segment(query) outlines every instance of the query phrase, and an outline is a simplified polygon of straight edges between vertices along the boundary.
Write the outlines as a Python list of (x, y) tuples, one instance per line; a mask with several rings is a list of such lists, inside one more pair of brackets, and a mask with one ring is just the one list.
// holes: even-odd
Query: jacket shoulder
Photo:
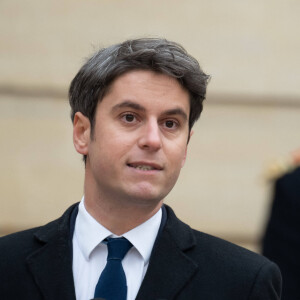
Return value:
[(281, 275), (278, 266), (266, 258), (258, 254), (220, 238), (199, 231), (191, 228), (186, 224), (179, 220), (171, 209), (167, 206), (168, 217), (168, 221), (165, 229), (176, 246), (182, 250), (184, 255), (196, 266), (197, 270), (187, 286), (185, 290), (185, 296), (181, 299), (195, 299), (190, 295), (201, 295), (203, 299), (265, 299), (280, 299), (281, 287)]
[(6, 236), (0, 238), (0, 250), (1, 254), (0, 261), (3, 260), (7, 260), (8, 256), (9, 257), (13, 256), (18, 252), (20, 256), (22, 253), (25, 255), (30, 252), (34, 249), (36, 244), (36, 240), (34, 238), (34, 233), (40, 229), (42, 227), (36, 227), (30, 229), (10, 234)]
[(69, 226), (69, 219), (75, 205), (72, 205), (61, 217), (42, 226), (32, 228), (18, 232), (7, 235), (0, 238), (0, 268), (5, 264), (9, 264), (11, 260), (14, 261), (14, 265), (17, 260), (22, 260), (37, 249), (46, 242), (52, 239), (56, 239), (62, 230), (63, 227), (65, 231)]
[[(73, 205), (60, 218), (49, 223), (43, 226), (33, 228), (5, 236), (0, 239), (0, 291), (1, 299), (28, 299), (32, 300), (43, 299), (42, 293), (46, 295), (56, 295), (60, 293), (67, 295), (72, 295), (73, 298), (64, 297), (64, 299), (75, 299), (73, 288), (72, 275), (72, 268), (70, 247), (71, 235), (70, 227), (74, 209)], [(52, 299), (62, 299), (61, 297), (49, 297)], [(56, 288), (50, 289), (50, 286)]]
[(243, 261), (243, 269), (247, 266), (250, 268), (255, 268), (266, 263), (271, 263), (269, 260), (261, 255), (242, 247), (220, 238), (215, 236), (192, 229), (193, 232), (196, 239), (195, 256), (198, 253), (205, 254), (207, 258), (212, 257), (216, 261), (221, 261), (227, 264), (234, 264), (235, 266), (239, 265), (239, 262)]
[(227, 286), (237, 293), (237, 295), (243, 291), (247, 293), (251, 299), (278, 299), (281, 292), (281, 282), (282, 280), (280, 271), (277, 265), (265, 257), (249, 250), (217, 237), (194, 230), (193, 232), (197, 241), (194, 251), (191, 255), (195, 261), (201, 262), (205, 261), (205, 263), (201, 263), (201, 270), (214, 277), (215, 283), (220, 280), (219, 284), (226, 282)]

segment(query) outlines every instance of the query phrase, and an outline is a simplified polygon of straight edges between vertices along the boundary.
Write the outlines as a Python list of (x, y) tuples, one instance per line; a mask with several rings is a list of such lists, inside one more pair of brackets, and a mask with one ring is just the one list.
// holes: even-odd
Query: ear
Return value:
[(187, 144), (186, 146), (185, 153), (181, 163), (181, 167), (182, 169), (184, 165), (186, 160), (187, 152)]
[(80, 112), (77, 112), (74, 117), (73, 126), (73, 140), (74, 146), (77, 152), (83, 155), (87, 155), (88, 153), (88, 147), (90, 140), (90, 132), (91, 128), (89, 119)]
[(188, 144), (191, 138), (194, 133), (193, 129), (192, 131), (191, 129), (189, 133)]
[(186, 160), (187, 154), (188, 144), (190, 140), (190, 139), (192, 136), (194, 132), (192, 129), (189, 133), (188, 143), (187, 143), (184, 156), (181, 164), (181, 169), (184, 165)]
[(192, 136), (194, 132), (192, 129), (189, 133), (189, 135), (186, 147), (185, 148), (185, 152), (181, 163), (181, 167), (182, 169), (184, 165), (186, 160), (187, 152), (188, 145)]

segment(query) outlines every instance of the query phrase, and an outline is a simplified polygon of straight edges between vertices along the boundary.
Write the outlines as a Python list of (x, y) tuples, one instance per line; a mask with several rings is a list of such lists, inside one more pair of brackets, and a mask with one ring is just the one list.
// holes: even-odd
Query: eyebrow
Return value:
[(182, 116), (186, 121), (188, 118), (187, 114), (180, 108), (176, 108), (174, 109), (168, 110), (164, 112), (164, 114), (169, 115), (178, 115)]
[[(113, 105), (112, 111), (115, 111), (121, 108), (131, 108), (139, 111), (146, 112), (146, 108), (139, 104), (128, 100), (129, 101), (125, 101), (114, 106)], [(162, 114), (170, 116), (174, 115), (178, 115), (182, 116), (185, 120), (188, 120), (188, 117), (186, 113), (180, 108), (175, 108), (173, 109), (167, 110), (162, 113)]]
[(130, 101), (125, 101), (123, 102), (118, 104), (114, 106), (113, 105), (112, 111), (113, 111), (117, 110), (121, 108), (128, 108), (126, 107), (141, 111), (145, 112), (147, 110), (144, 107), (137, 103)]

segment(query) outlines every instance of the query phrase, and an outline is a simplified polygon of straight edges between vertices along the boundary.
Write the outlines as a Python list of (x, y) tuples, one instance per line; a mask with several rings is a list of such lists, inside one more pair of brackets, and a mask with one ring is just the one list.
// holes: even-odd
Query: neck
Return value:
[(119, 197), (121, 195), (114, 195), (100, 191), (95, 187), (98, 185), (89, 184), (85, 181), (84, 191), (85, 199), (85, 207), (89, 214), (98, 222), (113, 233), (117, 235), (121, 235), (140, 225), (152, 217), (160, 208), (162, 206), (163, 200), (159, 200), (147, 199), (149, 200), (134, 199), (129, 197), (126, 199)]
[(160, 208), (162, 204), (162, 200), (154, 207), (147, 207), (128, 205), (114, 205), (114, 203), (108, 203), (100, 198), (90, 198), (88, 194), (85, 194), (85, 207), (89, 214), (98, 222), (113, 233), (119, 236), (127, 232), (143, 223), (152, 217)]

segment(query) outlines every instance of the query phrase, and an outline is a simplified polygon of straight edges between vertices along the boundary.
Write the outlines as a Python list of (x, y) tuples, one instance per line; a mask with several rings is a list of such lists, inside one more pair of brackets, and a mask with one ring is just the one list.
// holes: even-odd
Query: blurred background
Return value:
[(103, 0), (75, 1), (1, 0), (0, 5), (0, 165), (0, 235), (43, 224), (61, 215), (70, 204), (82, 200), (84, 167), (81, 156), (75, 152), (72, 142), (72, 131), (67, 94), (69, 84), (86, 58), (97, 49), (129, 38), (144, 37), (164, 37), (182, 44), (200, 63), (205, 72), (212, 76), (202, 116), (194, 128), (195, 132), (190, 142), (187, 162), (176, 186), (166, 201), (184, 221), (198, 229), (232, 241), (255, 251), (260, 251), (260, 240), (269, 213), (272, 182), (267, 180), (267, 172), (277, 158), (286, 158), (291, 151), (300, 147), (300, 56), (300, 41), (299, 37), (300, 19), (300, 2), (296, 0), (255, 0), (237, 1), (187, 0), (183, 1), (169, 0)]

